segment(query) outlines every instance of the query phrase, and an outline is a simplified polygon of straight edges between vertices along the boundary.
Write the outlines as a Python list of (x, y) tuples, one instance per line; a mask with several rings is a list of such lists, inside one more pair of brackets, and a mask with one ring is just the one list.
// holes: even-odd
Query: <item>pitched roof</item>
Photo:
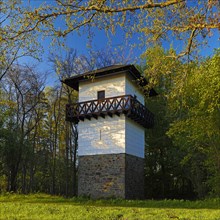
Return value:
[[(130, 74), (136, 81), (138, 85), (142, 87), (148, 84), (147, 80), (146, 80), (136, 68), (134, 65), (113, 65), (111, 66), (110, 66), (87, 72), (64, 79), (62, 82), (74, 89), (78, 91), (79, 89), (79, 82), (82, 81), (91, 79), (92, 77), (95, 78), (103, 77), (105, 76), (118, 74), (123, 72), (127, 74)], [(157, 95), (156, 91), (153, 89), (151, 89), (149, 93), (150, 96), (154, 96)]]

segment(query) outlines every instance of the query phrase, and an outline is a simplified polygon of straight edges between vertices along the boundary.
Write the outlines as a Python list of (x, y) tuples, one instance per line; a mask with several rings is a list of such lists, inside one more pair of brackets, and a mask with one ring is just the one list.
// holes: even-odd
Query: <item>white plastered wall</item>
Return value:
[(81, 82), (80, 81), (79, 88), (79, 102), (81, 102), (91, 100), (96, 100), (97, 98), (97, 92), (100, 91), (105, 90), (105, 98), (118, 96), (123, 95), (125, 95), (125, 74), (121, 73), (123, 74), (118, 75), (114, 75), (112, 76), (99, 78), (92, 80)]
[[(144, 128), (134, 122), (123, 115), (118, 116), (113, 114), (113, 117), (106, 116), (105, 118), (99, 117), (96, 121), (95, 117), (90, 120), (80, 121), (78, 125), (79, 137), (79, 147), (78, 152), (79, 156), (85, 155), (108, 154), (112, 154), (125, 153), (144, 158), (144, 146), (145, 142), (144, 138)], [(105, 98), (123, 95), (136, 95), (139, 101), (144, 104), (144, 97), (133, 81), (129, 77), (122, 73), (123, 74), (118, 75), (100, 78), (90, 81), (80, 82), (79, 89), (79, 102), (97, 99), (97, 91), (105, 90)]]
[(94, 119), (88, 120), (83, 121), (85, 122), (80, 122), (78, 126), (79, 136), (79, 143), (78, 141), (79, 148), (78, 152), (79, 156), (84, 155), (108, 154), (114, 154), (125, 153), (125, 115), (118, 116), (114, 115), (112, 118), (108, 116), (104, 118), (99, 117), (98, 120)]
[(145, 131), (143, 127), (132, 120), (128, 118), (126, 118), (125, 123), (125, 139), (126, 153), (132, 155), (139, 157), (144, 158), (145, 140)]
[(138, 100), (144, 105), (144, 96), (138, 87), (135, 83), (135, 80), (134, 80), (127, 76), (126, 78), (125, 87), (125, 94), (131, 94), (132, 96), (136, 95)]
[[(128, 118), (126, 118), (125, 123), (125, 139), (126, 153), (132, 155), (144, 158), (145, 140), (145, 130), (143, 127), (132, 120)], [(139, 101), (144, 105), (145, 103), (143, 94), (135, 83), (135, 81), (131, 79), (132, 78), (127, 76), (126, 79), (125, 88), (126, 94), (131, 94), (132, 96), (136, 95), (138, 101)]]

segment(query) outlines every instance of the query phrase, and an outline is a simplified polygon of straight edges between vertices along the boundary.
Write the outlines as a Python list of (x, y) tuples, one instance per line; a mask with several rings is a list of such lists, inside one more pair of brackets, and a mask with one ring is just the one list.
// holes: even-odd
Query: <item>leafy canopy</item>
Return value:
[[(52, 2), (47, 1), (36, 7), (31, 7), (16, 1), (12, 0), (6, 3), (1, 1), (2, 8), (9, 7), (14, 13), (9, 19), (15, 22), (16, 26), (10, 27), (10, 35), (3, 30), (0, 42), (22, 38), (32, 32), (41, 32), (45, 35), (54, 37), (54, 40), (64, 37), (72, 32), (88, 33), (92, 36), (93, 31), (99, 29), (104, 30), (108, 33), (114, 34), (117, 29), (122, 31), (127, 37), (140, 32), (144, 34), (146, 38), (141, 38), (147, 46), (166, 40), (167, 41), (175, 42), (176, 46), (183, 45), (177, 50), (180, 51), (175, 57), (183, 56), (189, 53), (198, 46), (201, 41), (212, 34), (211, 30), (219, 29), (220, 25), (218, 13), (219, 4), (217, 0), (200, 0), (196, 1), (178, 0), (169, 0), (157, 1), (151, 0), (147, 1), (127, 0), (120, 1), (108, 0), (89, 0), (85, 1), (75, 0), (56, 0)], [(61, 25), (57, 25), (57, 21), (62, 21)]]

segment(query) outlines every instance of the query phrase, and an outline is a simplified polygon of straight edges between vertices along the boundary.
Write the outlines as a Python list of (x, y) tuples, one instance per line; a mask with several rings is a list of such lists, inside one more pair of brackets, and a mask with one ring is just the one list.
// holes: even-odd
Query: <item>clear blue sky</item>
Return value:
[[(49, 71), (48, 77), (49, 76), (47, 81), (49, 85), (56, 79), (56, 75), (52, 72), (52, 68), (48, 62), (48, 58), (49, 54), (51, 39), (47, 37), (42, 43), (45, 52), (42, 55), (42, 62), (39, 63), (29, 58), (22, 59), (22, 62), (29, 63), (37, 63), (37, 69), (42, 72)], [(115, 35), (111, 37), (111, 49), (117, 49), (118, 47), (122, 47), (126, 48), (125, 52), (133, 54), (134, 60), (140, 56), (146, 49), (146, 48), (137, 47), (132, 49), (129, 46), (128, 42), (126, 42), (121, 30), (117, 29)], [(72, 48), (77, 50), (79, 54), (88, 54), (88, 49), (87, 45), (88, 43), (88, 39), (86, 34), (80, 36), (76, 33), (72, 33), (67, 36), (65, 40), (66, 44), (69, 48)], [(92, 48), (96, 50), (97, 49), (106, 49), (109, 45), (109, 41), (104, 31), (95, 30), (95, 35), (92, 41)], [(206, 56), (210, 56), (213, 52), (214, 48), (219, 48), (220, 44), (219, 43), (219, 33), (216, 31), (212, 37), (208, 40), (208, 46), (204, 48), (200, 48), (201, 52), (201, 55)], [(32, 7), (37, 7), (44, 1), (38, 0), (27, 0), (23, 3), (28, 4)], [(136, 33), (129, 43), (138, 43), (138, 37)], [(61, 48), (56, 48), (56, 52), (61, 53), (65, 53), (65, 50)], [(164, 47), (169, 49), (169, 45), (164, 41)], [(47, 3), (53, 4), (53, 0), (49, 1), (47, 0)], [(56, 24), (62, 26), (62, 20)], [(173, 48), (176, 49), (178, 48)]]

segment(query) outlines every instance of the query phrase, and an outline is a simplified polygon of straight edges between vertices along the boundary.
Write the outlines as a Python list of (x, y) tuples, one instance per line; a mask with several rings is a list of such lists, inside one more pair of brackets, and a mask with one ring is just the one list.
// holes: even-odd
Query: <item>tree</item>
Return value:
[(51, 53), (48, 60), (52, 64), (53, 68), (53, 71), (55, 71), (59, 77), (60, 81), (61, 79), (70, 77), (74, 75), (82, 74), (83, 73), (111, 65), (132, 63), (130, 62), (132, 62), (131, 56), (130, 58), (129, 54), (125, 56), (123, 52), (123, 50), (113, 51), (109, 48), (102, 48), (104, 49), (93, 51), (95, 50), (90, 49), (88, 54), (87, 56), (78, 54), (77, 50), (71, 48), (69, 49), (68, 49), (64, 55), (61, 55), (57, 53)]
[[(175, 54), (174, 50), (165, 51), (158, 46), (146, 51), (145, 55), (146, 61), (145, 74), (150, 83), (150, 88), (154, 87), (157, 91), (159, 95), (157, 97), (148, 100), (148, 105), (152, 108), (156, 115), (156, 122), (155, 129), (147, 133), (148, 139), (146, 154), (147, 181), (149, 182), (153, 179), (158, 184), (148, 184), (148, 190), (149, 196), (164, 196), (171, 194), (176, 196), (181, 195), (181, 191), (185, 193), (179, 197), (196, 196), (199, 198), (203, 198), (210, 194), (219, 195), (219, 148), (220, 144), (219, 121), (219, 105), (220, 101), (219, 84), (219, 51), (217, 50), (214, 56), (198, 62), (194, 61), (185, 63), (169, 57), (171, 53)], [(149, 191), (150, 185), (156, 186), (156, 191), (154, 188)], [(170, 192), (173, 189), (176, 191)]]
[[(25, 192), (26, 190), (26, 178), (27, 164), (30, 160), (30, 141), (29, 136), (32, 131), (35, 127), (41, 118), (35, 117), (36, 113), (36, 109), (40, 107), (42, 101), (41, 97), (43, 89), (44, 82), (39, 75), (37, 75), (32, 68), (28, 67), (14, 66), (10, 71), (6, 79), (2, 82), (1, 86), (4, 90), (8, 98), (8, 100), (14, 103), (13, 108), (8, 116), (8, 119), (6, 120), (2, 130), (3, 150), (3, 156), (7, 170), (6, 174), (8, 178), (8, 191), (17, 191), (17, 181), (19, 169), (22, 169), (22, 191)], [(8, 111), (7, 108), (4, 110)]]
[[(24, 15), (24, 9), (20, 5), (20, 1), (13, 0), (7, 1), (0, 1), (0, 8), (1, 12), (0, 23), (0, 82), (3, 78), (7, 72), (9, 72), (14, 63), (21, 58), (26, 56), (30, 56), (34, 58), (39, 59), (39, 55), (41, 52), (41, 48), (39, 44), (36, 39), (37, 39), (37, 34), (33, 32), (27, 32), (22, 35), (18, 36), (14, 40), (13, 36), (18, 29), (18, 23), (22, 20), (22, 15)], [(21, 19), (19, 22), (18, 18)]]
[[(91, 0), (86, 1), (72, 0), (57, 0), (51, 4), (47, 3), (41, 5), (37, 8), (26, 7), (23, 5), (20, 6), (21, 13), (14, 16), (16, 20), (17, 28), (12, 28), (9, 36), (3, 36), (1, 41), (14, 40), (32, 32), (39, 31), (47, 35), (54, 36), (54, 40), (64, 37), (73, 31), (83, 33), (83, 31), (91, 33), (98, 28), (114, 34), (116, 29), (123, 30), (126, 36), (130, 36), (133, 33), (138, 33), (142, 32), (145, 33), (147, 46), (160, 42), (164, 40), (172, 42), (180, 46), (179, 40), (185, 45), (175, 57), (179, 57), (190, 54), (204, 39), (211, 35), (211, 30), (218, 30), (220, 27), (218, 12), (219, 4), (218, 0), (201, 0), (193, 2), (184, 0), (144, 1), (129, 0), (119, 1), (111, 1), (101, 0), (97, 1)], [(62, 20), (62, 27), (54, 25), (58, 18)], [(16, 4), (13, 0), (11, 3), (12, 7)]]
[(175, 144), (185, 151), (186, 153), (182, 163), (186, 165), (190, 165), (189, 177), (192, 181), (199, 197), (203, 197), (207, 195), (207, 192), (212, 193), (216, 196), (220, 195), (219, 181), (220, 175), (220, 156), (219, 158), (220, 152), (220, 114), (219, 110), (220, 104), (220, 83), (219, 85), (220, 77), (219, 67), (220, 55), (219, 50), (218, 49), (212, 58), (209, 58), (199, 64), (191, 63), (186, 70), (184, 74), (179, 75), (179, 87), (176, 86), (170, 94), (170, 101), (172, 101), (170, 108), (175, 115), (176, 119), (172, 123), (168, 132), (168, 135), (174, 140)]
[(172, 139), (167, 134), (170, 128), (170, 125), (176, 117), (171, 117), (168, 105), (170, 102), (169, 95), (173, 90), (174, 82), (179, 73), (181, 73), (184, 65), (179, 61), (173, 58), (168, 57), (172, 51), (164, 51), (162, 47), (158, 46), (147, 50), (143, 57), (146, 61), (146, 65), (142, 69), (149, 82), (149, 88), (154, 87), (158, 94), (157, 96), (148, 98), (146, 105), (155, 115), (155, 123), (154, 128), (146, 131), (146, 140), (145, 155), (146, 159), (145, 163), (146, 175), (145, 185), (147, 198), (154, 198), (159, 199), (170, 198), (168, 199), (178, 198), (191, 199), (195, 197), (191, 181), (186, 174), (188, 168), (181, 166), (181, 162), (186, 153), (174, 144)]

